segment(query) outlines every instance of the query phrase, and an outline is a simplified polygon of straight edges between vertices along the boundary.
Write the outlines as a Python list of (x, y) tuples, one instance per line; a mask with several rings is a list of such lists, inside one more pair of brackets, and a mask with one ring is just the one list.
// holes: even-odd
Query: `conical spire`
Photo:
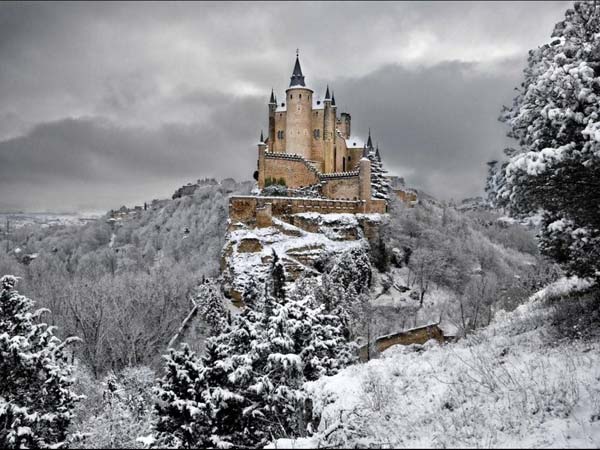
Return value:
[(371, 136), (371, 132), (369, 127), (369, 132), (367, 144), (366, 144), (369, 150), (372, 150), (373, 148), (373, 146)]
[(272, 90), (269, 103), (272, 104), (276, 104), (276, 100), (275, 98), (274, 91), (272, 88)]
[(364, 144), (363, 153), (362, 157), (364, 158), (368, 158), (368, 152), (366, 144), (365, 146)]
[(304, 77), (302, 73), (302, 72), (299, 60), (298, 52), (297, 50), (297, 55), (294, 68), (293, 73), (291, 77), (290, 86), (305, 86)]
[(327, 86), (325, 96), (325, 100), (329, 100), (331, 99), (328, 85)]
[(260, 143), (264, 143), (263, 130), (261, 130), (260, 140), (259, 141)]
[(376, 150), (376, 157), (379, 162), (381, 162), (381, 156), (380, 156), (378, 144), (377, 143)]
[(336, 105), (335, 100), (334, 92), (332, 90), (332, 106), (335, 106)]

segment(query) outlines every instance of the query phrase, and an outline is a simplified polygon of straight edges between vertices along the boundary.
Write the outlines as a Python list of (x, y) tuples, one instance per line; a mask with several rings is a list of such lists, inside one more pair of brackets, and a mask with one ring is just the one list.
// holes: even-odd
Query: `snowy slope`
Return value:
[(320, 416), (314, 437), (297, 442), (275, 443), (298, 447), (309, 445), (354, 447), (358, 445), (375, 445), (383, 447), (600, 447), (600, 343), (583, 341), (553, 342), (547, 320), (551, 310), (544, 301), (545, 297), (584, 287), (585, 283), (578, 280), (563, 280), (531, 297), (529, 302), (510, 313), (499, 312), (489, 327), (457, 343), (441, 346), (432, 341), (423, 346), (396, 347), (389, 350), (380, 359), (349, 367), (333, 377), (327, 377), (305, 385), (314, 400), (314, 414)]

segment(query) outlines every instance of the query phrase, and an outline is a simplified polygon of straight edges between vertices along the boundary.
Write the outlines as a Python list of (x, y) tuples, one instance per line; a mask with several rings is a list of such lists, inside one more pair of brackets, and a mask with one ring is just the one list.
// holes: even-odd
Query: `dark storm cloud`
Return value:
[(281, 97), (289, 79), (295, 47), (300, 47), (303, 67), (308, 83), (321, 95), (327, 82), (335, 88), (339, 107), (352, 113), (354, 129), (364, 135), (371, 125), (390, 171), (405, 176), (412, 183), (444, 198), (470, 196), (480, 192), (485, 162), (504, 147), (503, 127), (496, 121), (501, 105), (510, 101), (528, 49), (545, 41), (568, 5), (564, 2), (537, 3), (464, 2), (274, 3), (86, 3), (4, 3), (0, 3), (0, 209), (106, 208), (158, 196), (165, 197), (179, 185), (202, 176), (249, 178), (255, 166), (257, 133), (267, 126), (265, 101), (272, 86)]
[(390, 173), (404, 176), (411, 185), (418, 186), (446, 199), (453, 197), (458, 200), (466, 195), (478, 194), (482, 189), (486, 168), (485, 162), (499, 155), (507, 142), (503, 128), (497, 121), (502, 103), (509, 104), (513, 93), (514, 76), (511, 67), (521, 67), (523, 60), (503, 61), (502, 70), (484, 73), (473, 63), (447, 62), (431, 67), (412, 70), (396, 66), (387, 66), (365, 77), (341, 81), (335, 84), (337, 102), (352, 112), (354, 130), (364, 136), (368, 133), (367, 127), (371, 127), (374, 141), (380, 143), (383, 160)]
[(246, 137), (256, 130), (255, 120), (247, 121), (240, 120), (230, 132), (226, 126), (241, 110), (254, 117), (264, 110), (263, 99), (248, 97), (216, 106), (208, 123), (168, 123), (156, 128), (122, 127), (114, 122), (99, 118), (68, 119), (39, 125), (26, 135), (0, 142), (0, 209), (20, 209), (24, 203), (38, 209), (52, 208), (73, 209), (72, 205), (84, 209), (105, 208), (167, 196), (184, 183), (198, 178), (215, 176), (251, 179), (257, 152), (253, 141), (248, 143)]

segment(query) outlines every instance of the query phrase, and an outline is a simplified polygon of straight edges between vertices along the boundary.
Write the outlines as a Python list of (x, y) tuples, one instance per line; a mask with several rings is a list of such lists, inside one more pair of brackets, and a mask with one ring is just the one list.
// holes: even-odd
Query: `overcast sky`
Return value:
[(353, 133), (364, 137), (369, 127), (380, 147), (386, 169), (440, 198), (457, 200), (482, 193), (487, 160), (498, 156), (507, 143), (504, 126), (496, 120), (503, 104), (509, 104), (520, 81), (528, 50), (547, 41), (555, 23), (561, 19), (571, 2), (495, 2), (203, 3), (22, 3), (0, 2), (0, 210), (101, 210), (170, 196), (177, 187), (202, 177), (251, 179), (256, 162), (256, 145), (261, 128), (267, 130), (267, 102), (272, 86), (281, 99), (292, 71), (296, 48), (300, 48), (300, 58), (307, 85), (323, 96), (327, 82), (334, 91), (339, 111), (351, 112)]

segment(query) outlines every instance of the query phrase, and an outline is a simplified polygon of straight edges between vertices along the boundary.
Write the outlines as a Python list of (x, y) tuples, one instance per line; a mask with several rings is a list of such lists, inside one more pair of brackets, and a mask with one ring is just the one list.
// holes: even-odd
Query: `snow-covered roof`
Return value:
[(287, 107), (286, 107), (285, 103), (281, 103), (277, 105), (276, 112), (285, 112), (287, 111)]
[(309, 90), (312, 92), (313, 92), (312, 89), (307, 86), (302, 85), (298, 84), (296, 84), (289, 87), (288, 90), (291, 89), (295, 89), (299, 88)]
[(364, 146), (364, 141), (359, 137), (355, 136), (351, 136), (345, 140), (346, 142), (346, 147), (349, 148), (363, 148)]

